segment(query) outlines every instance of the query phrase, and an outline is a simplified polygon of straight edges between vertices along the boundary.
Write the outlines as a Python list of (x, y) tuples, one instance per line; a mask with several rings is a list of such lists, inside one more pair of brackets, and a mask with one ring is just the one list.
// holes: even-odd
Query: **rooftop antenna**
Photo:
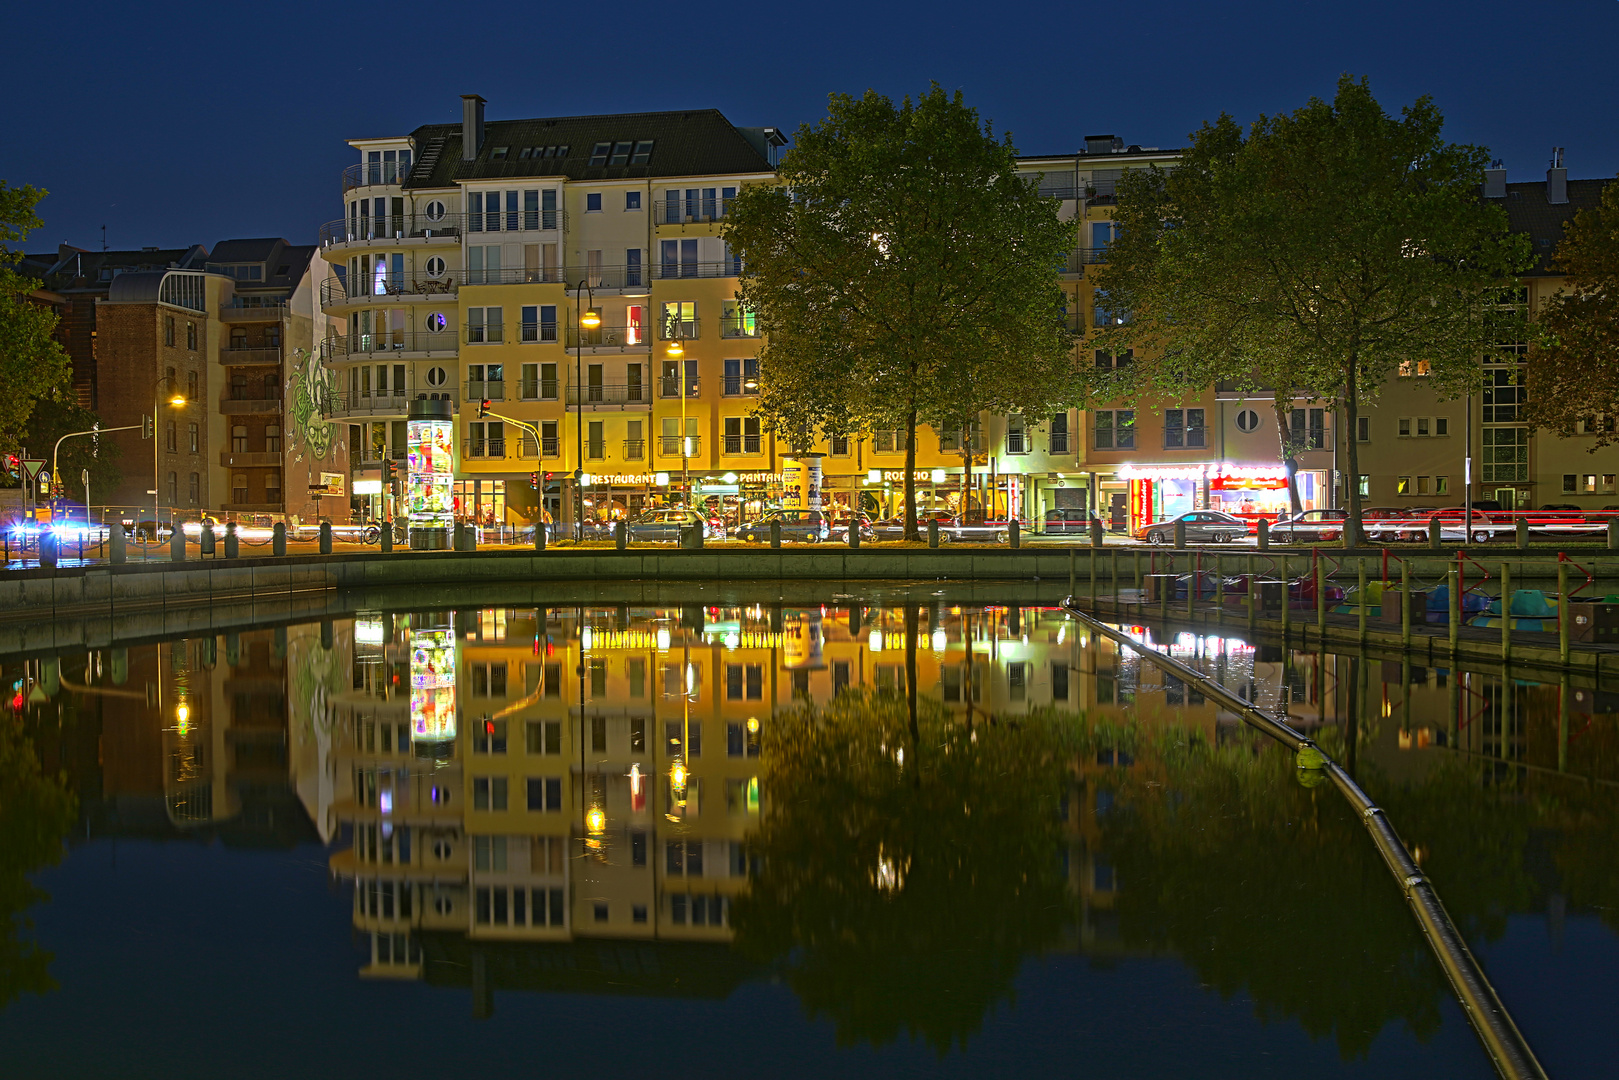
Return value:
[(1553, 147), (1552, 158), (1549, 168), (1559, 168), (1563, 167), (1563, 163), (1564, 147)]
[(104, 223), (101, 227), (103, 244), (102, 245), (102, 249), (104, 253), (107, 252), (108, 248), (106, 234), (107, 227)]

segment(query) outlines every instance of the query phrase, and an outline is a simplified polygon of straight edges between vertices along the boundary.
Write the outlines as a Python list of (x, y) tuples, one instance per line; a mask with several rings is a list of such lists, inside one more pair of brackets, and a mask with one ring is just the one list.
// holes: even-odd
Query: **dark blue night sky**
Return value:
[(959, 89), (1026, 153), (1072, 152), (1086, 133), (1115, 133), (1132, 143), (1170, 147), (1223, 109), (1244, 121), (1331, 94), (1338, 73), (1364, 74), (1390, 111), (1424, 93), (1435, 96), (1455, 140), (1483, 143), (1505, 160), (1512, 180), (1540, 179), (1553, 146), (1566, 146), (1571, 177), (1605, 177), (1619, 171), (1619, 66), (1612, 62), (1619, 18), (1616, 0), (1409, 0), (1327, 4), (1282, 0), (1001, 4), (848, 2), (784, 5), (643, 3), (349, 3), (8, 5), (4, 19), (8, 75), (0, 178), (50, 189), (30, 250), (100, 245), (103, 223), (112, 248), (212, 244), (226, 237), (277, 235), (312, 243), (317, 225), (340, 214), (339, 170), (355, 159), (345, 138), (403, 133), (422, 123), (457, 121), (459, 93), (481, 93), (493, 118), (717, 107), (738, 125), (794, 127), (822, 116), (827, 92), (874, 88), (897, 97), (934, 81)]

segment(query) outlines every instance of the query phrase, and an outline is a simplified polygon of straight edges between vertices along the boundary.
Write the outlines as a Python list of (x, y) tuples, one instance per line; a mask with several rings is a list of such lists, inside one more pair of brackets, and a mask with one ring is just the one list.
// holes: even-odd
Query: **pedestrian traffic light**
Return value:
[(490, 399), (485, 398), (480, 401), (478, 416), (479, 420), (489, 415), (490, 408)]

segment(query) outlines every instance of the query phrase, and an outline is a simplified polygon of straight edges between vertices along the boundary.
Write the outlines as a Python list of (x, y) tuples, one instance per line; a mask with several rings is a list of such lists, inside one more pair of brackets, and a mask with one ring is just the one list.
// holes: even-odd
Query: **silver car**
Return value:
[(1138, 536), (1155, 545), (1170, 544), (1174, 542), (1177, 522), (1185, 522), (1185, 538), (1188, 543), (1201, 542), (1223, 543), (1247, 535), (1247, 523), (1241, 519), (1219, 511), (1191, 511), (1169, 520), (1152, 524), (1138, 531)]

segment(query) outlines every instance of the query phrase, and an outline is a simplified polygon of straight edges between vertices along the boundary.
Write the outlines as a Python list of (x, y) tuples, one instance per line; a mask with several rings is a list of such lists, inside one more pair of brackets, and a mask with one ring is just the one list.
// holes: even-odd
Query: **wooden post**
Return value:
[(1568, 605), (1567, 564), (1560, 556), (1558, 566), (1558, 626), (1560, 663), (1567, 665), (1570, 657), (1570, 621), (1568, 615)]
[[(1461, 602), (1459, 594), (1459, 574), (1456, 566), (1449, 566), (1447, 571), (1448, 629), (1450, 651), (1454, 657), (1459, 647), (1459, 633), (1461, 617)], [(1456, 677), (1453, 671), (1452, 680)]]
[(1089, 595), (1093, 606), (1098, 594), (1097, 583), (1097, 551), (1093, 548), (1088, 551), (1088, 556), (1090, 587)]
[(1366, 639), (1368, 610), (1367, 579), (1365, 558), (1357, 558), (1358, 641), (1364, 643)]
[(1314, 552), (1315, 564), (1316, 619), (1319, 638), (1324, 639), (1324, 633), (1326, 606), (1325, 601), (1325, 577), (1324, 562), (1318, 552)]
[(1290, 611), (1291, 607), (1289, 565), (1289, 557), (1285, 553), (1279, 556), (1282, 585), (1281, 631), (1285, 648), (1289, 636), (1291, 617)]
[(1400, 567), (1401, 577), (1400, 581), (1401, 625), (1401, 640), (1403, 649), (1409, 650), (1411, 642), (1411, 609), (1410, 586), (1410, 572), (1409, 563), (1402, 558)]
[[(1510, 609), (1512, 592), (1510, 563), (1503, 561), (1501, 565), (1501, 653), (1503, 661), (1510, 662), (1511, 656), (1511, 616)], [(1509, 692), (1511, 684), (1506, 684)]]
[(1075, 550), (1071, 548), (1069, 554), (1068, 593), (1070, 597), (1074, 596), (1076, 591), (1077, 573), (1077, 555)]

